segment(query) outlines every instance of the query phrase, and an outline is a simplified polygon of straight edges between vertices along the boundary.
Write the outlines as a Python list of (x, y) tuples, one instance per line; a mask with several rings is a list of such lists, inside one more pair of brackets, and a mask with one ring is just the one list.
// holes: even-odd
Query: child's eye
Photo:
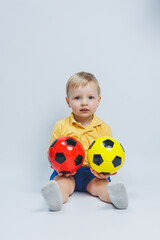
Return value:
[(89, 99), (94, 99), (94, 97), (93, 96), (89, 96)]
[(76, 100), (79, 100), (81, 98), (77, 96), (78, 97), (73, 98)]

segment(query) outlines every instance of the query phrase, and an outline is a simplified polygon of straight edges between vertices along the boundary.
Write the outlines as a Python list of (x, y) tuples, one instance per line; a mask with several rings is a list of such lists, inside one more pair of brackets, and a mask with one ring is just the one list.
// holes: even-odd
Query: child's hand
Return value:
[(90, 170), (97, 178), (102, 179), (106, 179), (111, 176), (114, 175), (116, 175), (118, 173), (116, 172), (112, 174), (106, 174), (98, 173), (91, 168), (90, 169)]
[(77, 173), (76, 172), (76, 171), (72, 173), (62, 174), (64, 173), (58, 173), (59, 176), (62, 176), (69, 177)]

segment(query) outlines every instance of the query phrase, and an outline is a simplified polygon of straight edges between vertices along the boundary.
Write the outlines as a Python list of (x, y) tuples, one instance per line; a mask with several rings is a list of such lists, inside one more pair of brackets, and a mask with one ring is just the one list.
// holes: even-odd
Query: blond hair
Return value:
[(80, 86), (85, 87), (88, 83), (93, 82), (97, 85), (98, 96), (100, 96), (100, 91), (101, 93), (100, 87), (98, 81), (94, 75), (90, 73), (86, 72), (79, 72), (75, 74), (70, 77), (67, 82), (66, 87), (66, 93), (68, 97), (68, 95), (69, 89), (72, 88), (76, 88)]

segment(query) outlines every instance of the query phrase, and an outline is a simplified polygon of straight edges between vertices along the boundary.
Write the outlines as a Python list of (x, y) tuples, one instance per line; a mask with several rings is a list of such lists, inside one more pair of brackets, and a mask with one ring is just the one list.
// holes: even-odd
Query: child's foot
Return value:
[(56, 181), (53, 180), (51, 181), (44, 186), (41, 191), (42, 194), (50, 210), (55, 211), (61, 210), (63, 202), (59, 187)]
[(108, 192), (110, 200), (116, 208), (121, 209), (126, 209), (128, 205), (128, 198), (127, 193), (125, 187), (122, 183), (109, 183), (107, 187)]

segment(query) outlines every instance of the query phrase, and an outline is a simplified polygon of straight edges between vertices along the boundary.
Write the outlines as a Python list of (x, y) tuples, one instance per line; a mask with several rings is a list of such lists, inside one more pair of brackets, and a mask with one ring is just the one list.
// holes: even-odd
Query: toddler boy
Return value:
[(108, 203), (112, 203), (117, 209), (125, 209), (128, 205), (128, 199), (126, 190), (123, 184), (119, 183), (111, 183), (110, 175), (104, 174), (99, 174), (89, 167), (89, 164), (87, 158), (87, 151), (92, 142), (97, 138), (103, 136), (112, 136), (111, 129), (107, 124), (95, 115), (97, 109), (101, 100), (99, 83), (93, 74), (85, 72), (79, 72), (70, 77), (66, 86), (66, 100), (68, 107), (72, 109), (71, 115), (57, 122), (54, 127), (49, 144), (48, 149), (52, 142), (56, 139), (63, 136), (70, 136), (79, 140), (83, 145), (85, 152), (85, 159), (82, 167), (72, 174), (67, 174), (63, 175), (54, 171), (50, 179), (51, 181), (42, 188), (42, 194), (50, 210), (55, 211), (60, 210), (62, 206), (72, 194), (75, 191), (87, 192), (94, 196), (97, 196), (101, 200)]

